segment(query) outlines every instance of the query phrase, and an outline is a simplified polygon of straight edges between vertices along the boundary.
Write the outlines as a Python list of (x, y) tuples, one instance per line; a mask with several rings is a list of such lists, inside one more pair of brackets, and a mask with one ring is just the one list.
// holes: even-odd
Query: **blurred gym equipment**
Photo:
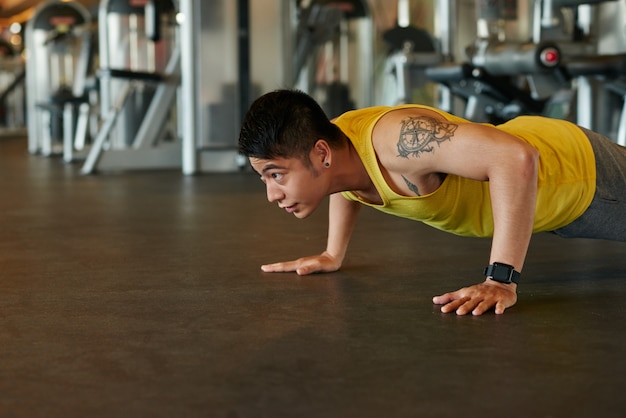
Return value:
[(27, 23), (25, 36), (27, 52), (26, 67), (26, 85), (29, 152), (47, 156), (63, 152), (63, 141), (72, 142), (74, 138), (72, 122), (78, 105), (86, 101), (84, 93), (84, 84), (87, 71), (87, 58), (84, 54), (84, 46), (88, 39), (83, 35), (87, 33), (92, 19), (87, 10), (78, 2), (53, 0), (40, 5)]
[(181, 166), (181, 143), (179, 139), (177, 122), (175, 117), (177, 92), (180, 81), (180, 46), (176, 21), (176, 7), (170, 0), (102, 0), (99, 9), (99, 43), (100, 65), (99, 75), (102, 124), (82, 168), (82, 174), (89, 174), (97, 170), (143, 169), (152, 168), (173, 168)]

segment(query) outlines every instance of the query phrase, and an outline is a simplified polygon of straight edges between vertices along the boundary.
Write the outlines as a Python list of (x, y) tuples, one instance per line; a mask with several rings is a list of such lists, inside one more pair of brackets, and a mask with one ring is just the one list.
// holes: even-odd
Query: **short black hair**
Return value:
[(243, 156), (262, 159), (287, 158), (298, 157), (308, 166), (310, 152), (317, 140), (324, 139), (334, 148), (340, 148), (347, 142), (346, 137), (338, 127), (330, 121), (320, 106), (312, 97), (301, 91), (282, 89), (268, 93), (255, 100), (246, 114), (241, 129), (239, 139), (239, 151)]

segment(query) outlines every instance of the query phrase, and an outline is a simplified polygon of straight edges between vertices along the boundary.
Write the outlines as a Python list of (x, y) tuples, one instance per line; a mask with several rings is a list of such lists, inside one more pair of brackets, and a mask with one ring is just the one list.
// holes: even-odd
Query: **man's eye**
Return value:
[(271, 176), (274, 180), (280, 180), (282, 178), (282, 174), (280, 173), (272, 173)]

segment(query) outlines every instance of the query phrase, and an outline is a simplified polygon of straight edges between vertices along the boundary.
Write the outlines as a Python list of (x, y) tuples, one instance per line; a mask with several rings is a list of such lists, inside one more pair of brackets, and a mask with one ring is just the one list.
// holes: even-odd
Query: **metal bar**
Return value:
[(238, 64), (239, 98), (239, 114), (240, 120), (242, 123), (251, 101), (251, 85), (250, 62), (250, 5), (249, 0), (238, 0), (237, 6), (238, 44)]
[(74, 110), (75, 106), (71, 103), (65, 103), (63, 110), (63, 158), (65, 162), (71, 162), (73, 158), (74, 116)]
[(192, 0), (181, 0), (180, 9), (183, 21), (181, 25), (181, 92), (183, 107), (179, 116), (182, 122), (182, 170), (185, 175), (195, 174), (198, 170), (198, 164), (196, 144), (196, 140), (198, 133), (198, 108), (199, 104), (198, 93), (199, 89), (196, 51), (198, 44), (196, 35), (200, 27), (198, 21), (200, 14), (196, 7), (200, 7), (199, 3)]
[(623, 97), (624, 101), (619, 122), (619, 126), (617, 136), (617, 142), (619, 145), (626, 146), (626, 96)]
[(103, 148), (108, 137), (115, 123), (120, 111), (124, 106), (133, 88), (132, 82), (127, 82), (121, 90), (117, 102), (109, 109), (102, 126), (88, 154), (85, 162), (81, 170), (81, 174), (91, 174), (95, 169), (102, 154)]
[(143, 148), (153, 146), (158, 138), (158, 135), (166, 120), (167, 114), (171, 108), (174, 101), (179, 82), (178, 81), (180, 73), (180, 49), (177, 45), (165, 71), (166, 79), (159, 84), (142, 121), (133, 143), (133, 148)]

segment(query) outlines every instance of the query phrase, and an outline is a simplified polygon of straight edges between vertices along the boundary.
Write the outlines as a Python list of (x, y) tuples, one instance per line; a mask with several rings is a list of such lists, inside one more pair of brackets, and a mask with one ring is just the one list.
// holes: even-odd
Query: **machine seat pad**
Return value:
[(162, 74), (151, 72), (145, 72), (128, 70), (120, 69), (100, 69), (100, 75), (109, 76), (113, 78), (122, 78), (132, 80), (144, 81), (155, 82), (161, 82), (165, 80), (165, 78)]

